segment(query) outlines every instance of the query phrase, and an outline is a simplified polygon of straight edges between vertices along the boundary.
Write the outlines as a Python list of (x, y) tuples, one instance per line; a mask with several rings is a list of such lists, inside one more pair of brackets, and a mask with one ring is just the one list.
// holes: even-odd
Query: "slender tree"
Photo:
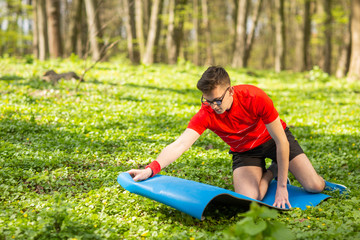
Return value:
[(344, 45), (340, 46), (340, 54), (338, 62), (337, 69), (335, 75), (338, 79), (339, 78), (345, 77), (349, 69), (350, 58), (351, 48), (351, 14), (349, 17), (349, 21), (348, 26), (343, 36), (343, 44)]
[(171, 64), (175, 64), (177, 61), (177, 51), (176, 47), (175, 30), (175, 4), (176, 4), (175, 0), (169, 0), (168, 20), (167, 35), (166, 40), (166, 44), (168, 63)]
[(61, 57), (62, 55), (62, 38), (60, 32), (60, 0), (46, 0), (46, 6), (48, 21), (48, 31), (49, 47), (50, 57), (53, 58)]
[(47, 27), (47, 23), (46, 18), (47, 20), (46, 9), (46, 1), (44, 0), (37, 0), (37, 17), (38, 35), (39, 45), (38, 43), (39, 49), (39, 58), (40, 60), (44, 60), (47, 58), (48, 54), (48, 40)]
[(239, 0), (238, 3), (238, 8), (236, 24), (235, 45), (234, 53), (232, 62), (232, 66), (235, 67), (244, 67), (243, 58), (245, 50), (246, 38), (246, 23), (248, 12), (249, 0)]
[(332, 21), (331, 4), (332, 0), (322, 0), (322, 7), (325, 15), (323, 24), (324, 30), (325, 43), (322, 52), (321, 65), (324, 72), (331, 73), (331, 69), (332, 51)]
[(201, 0), (202, 14), (202, 24), (204, 29), (206, 46), (206, 54), (205, 65), (210, 65), (214, 64), (214, 60), (212, 48), (211, 32), (209, 19), (208, 15), (209, 15), (208, 5), (208, 1), (206, 0)]
[(348, 75), (348, 79), (351, 81), (360, 80), (360, 0), (352, 0), (351, 11), (352, 9), (351, 20), (351, 54), (350, 65)]
[(87, 16), (87, 20), (89, 29), (89, 38), (92, 55), (92, 60), (96, 61), (102, 57), (102, 45), (101, 41), (102, 37), (101, 27), (99, 16), (99, 10), (97, 7), (97, 1), (95, 0), (85, 0), (85, 4)]
[(250, 55), (255, 37), (255, 33), (258, 23), (261, 10), (262, 6), (263, 0), (258, 0), (257, 5), (255, 9), (255, 13), (253, 14), (252, 25), (249, 34), (246, 39), (246, 43), (243, 60), (244, 67), (247, 67), (250, 56)]
[(126, 28), (127, 36), (127, 45), (128, 53), (130, 60), (134, 63), (138, 63), (140, 62), (138, 48), (137, 42), (135, 41), (136, 37), (135, 18), (134, 10), (135, 1), (133, 0), (122, 0), (124, 12), (124, 20)]
[(175, 39), (177, 52), (177, 56), (181, 56), (185, 58), (184, 54), (184, 50), (186, 42), (187, 41), (183, 41), (184, 39), (184, 25), (186, 13), (187, 0), (176, 0), (176, 5), (175, 14), (176, 18), (175, 31)]
[(65, 43), (66, 47), (65, 48), (65, 52), (69, 55), (72, 53), (77, 53), (77, 41), (80, 36), (81, 29), (80, 27), (82, 16), (82, 12), (83, 0), (73, 0), (71, 4), (70, 13), (69, 23), (68, 28), (68, 36), (66, 39)]
[(275, 61), (275, 72), (279, 72), (285, 69), (285, 62), (286, 44), (286, 40), (285, 36), (286, 36), (285, 29), (285, 25), (284, 4), (284, 0), (275, 0), (275, 4), (277, 12), (276, 31), (276, 36), (275, 34), (276, 40)]
[(311, 0), (305, 0), (304, 5), (304, 18), (303, 25), (304, 23), (303, 32), (303, 55), (302, 53), (303, 60), (302, 67), (302, 71), (310, 70), (311, 66), (310, 65), (310, 56), (309, 51), (311, 32), (311, 10), (310, 12), (311, 4)]
[(166, 37), (163, 33), (162, 28), (163, 30), (163, 16), (165, 16), (167, 12), (165, 7), (164, 6), (164, 1), (166, 0), (162, 0), (160, 1), (159, 12), (156, 23), (157, 24), (155, 40), (153, 58), (154, 58), (154, 62), (161, 62), (161, 51), (164, 47), (164, 40)]
[(38, 29), (38, 25), (37, 14), (38, 16), (37, 9), (37, 0), (32, 0), (33, 14), (33, 22), (32, 26), (33, 36), (33, 54), (35, 58), (39, 58), (39, 40), (38, 34), (39, 36)]
[(152, 64), (154, 61), (154, 49), (157, 31), (158, 23), (157, 23), (159, 15), (161, 2), (163, 0), (154, 0), (152, 6), (149, 29), (148, 36), (146, 43), (146, 47), (142, 62), (146, 64)]
[[(288, 11), (287, 22), (288, 22), (286, 31), (288, 35), (287, 40), (287, 45), (295, 47), (295, 55), (292, 59), (292, 55), (289, 56), (292, 60), (290, 67), (296, 71), (301, 71), (303, 67), (303, 47), (304, 49), (303, 41), (304, 31), (301, 19), (305, 18), (304, 17), (304, 10), (303, 5), (298, 3), (298, 1), (290, 1), (290, 8)], [(292, 18), (291, 16), (297, 16)]]
[(199, 65), (200, 63), (200, 59), (199, 40), (199, 0), (193, 0), (193, 17), (192, 15), (193, 23), (193, 27), (194, 35), (193, 44), (194, 48), (193, 61), (195, 65)]
[(143, 11), (143, 5), (141, 0), (135, 0), (135, 8), (136, 26), (136, 35), (139, 47), (140, 53), (140, 59), (143, 59), (145, 51), (145, 38), (144, 34)]

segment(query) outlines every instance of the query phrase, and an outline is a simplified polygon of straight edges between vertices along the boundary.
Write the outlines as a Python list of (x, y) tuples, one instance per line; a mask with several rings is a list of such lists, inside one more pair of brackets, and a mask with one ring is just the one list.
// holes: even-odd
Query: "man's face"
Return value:
[(203, 98), (202, 100), (203, 104), (208, 105), (210, 105), (213, 110), (218, 114), (222, 114), (223, 113), (227, 110), (229, 110), (232, 104), (233, 99), (232, 94), (233, 96), (233, 88), (229, 86), (223, 86), (219, 85), (209, 93), (203, 94)]

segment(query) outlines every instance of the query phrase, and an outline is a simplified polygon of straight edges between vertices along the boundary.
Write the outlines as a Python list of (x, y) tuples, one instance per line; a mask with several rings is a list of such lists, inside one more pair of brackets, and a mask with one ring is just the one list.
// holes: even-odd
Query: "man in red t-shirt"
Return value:
[[(278, 180), (274, 206), (283, 208), (291, 206), (288, 196), (287, 187), (287, 179), (289, 170), (308, 192), (321, 192), (325, 186), (325, 181), (318, 175), (307, 157), (284, 122), (280, 119), (271, 99), (260, 89), (251, 85), (243, 85), (231, 86), (229, 76), (223, 67), (209, 67), (202, 76), (197, 85), (198, 89), (202, 91), (202, 107), (192, 118), (183, 134), (174, 142), (164, 148), (155, 161), (150, 164), (144, 169), (133, 169), (128, 171), (133, 177), (135, 181), (144, 180), (154, 175), (181, 156), (199, 137), (206, 129), (210, 129), (227, 143), (230, 147), (230, 152), (233, 156), (233, 179), (235, 191), (243, 195), (260, 200), (265, 196), (269, 183), (276, 176)], [(272, 164), (267, 170), (265, 166), (265, 157), (273, 160)]]

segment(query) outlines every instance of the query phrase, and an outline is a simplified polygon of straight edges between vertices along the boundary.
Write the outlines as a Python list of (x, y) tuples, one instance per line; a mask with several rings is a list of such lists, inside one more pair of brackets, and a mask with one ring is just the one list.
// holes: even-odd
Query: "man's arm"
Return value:
[(278, 181), (275, 199), (274, 206), (284, 208), (286, 207), (286, 203), (291, 209), (291, 207), (288, 196), (287, 185), (287, 181), (289, 165), (289, 143), (286, 136), (285, 132), (280, 121), (279, 117), (273, 121), (265, 126), (276, 144), (277, 157), (278, 173)]
[[(173, 162), (181, 156), (184, 152), (190, 148), (193, 144), (201, 135), (195, 131), (191, 129), (187, 128), (179, 138), (172, 143), (165, 147), (158, 156), (156, 160), (160, 165), (161, 169), (167, 166)], [(152, 172), (151, 168), (144, 169), (132, 169), (128, 171), (135, 181), (145, 180), (151, 176)]]

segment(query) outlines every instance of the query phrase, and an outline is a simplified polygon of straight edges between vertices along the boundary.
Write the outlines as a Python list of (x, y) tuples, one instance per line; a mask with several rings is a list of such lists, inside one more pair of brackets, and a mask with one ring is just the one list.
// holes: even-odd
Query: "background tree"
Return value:
[(140, 62), (138, 45), (136, 41), (136, 37), (135, 16), (135, 1), (133, 0), (124, 0), (122, 1), (123, 5), (124, 16), (125, 20), (124, 21), (126, 29), (127, 37), (127, 47), (129, 58), (133, 63), (138, 63)]
[(145, 51), (145, 38), (144, 33), (143, 14), (143, 5), (141, 0), (135, 0), (135, 5), (136, 13), (135, 11), (136, 21), (136, 37), (139, 45), (140, 55), (140, 59), (144, 59), (143, 58)]
[(352, 0), (351, 11), (352, 9), (351, 20), (351, 42), (352, 46), (351, 51), (351, 57), (349, 70), (348, 74), (348, 78), (350, 81), (359, 80), (360, 80), (360, 0)]
[(193, 57), (193, 61), (195, 65), (199, 65), (200, 64), (200, 60), (199, 41), (199, 1), (197, 0), (193, 0), (193, 17), (192, 15), (193, 23), (194, 38), (193, 41), (194, 50)]
[(302, 38), (303, 45), (302, 50), (303, 54), (302, 55), (302, 59), (303, 61), (301, 70), (303, 71), (310, 70), (311, 66), (310, 65), (310, 57), (309, 50), (311, 34), (311, 7), (311, 0), (305, 0), (304, 5), (304, 11), (303, 30), (303, 40)]
[(82, 49), (78, 49), (78, 41), (79, 37), (81, 40), (81, 25), (83, 13), (83, 4), (84, 4), (83, 0), (73, 0), (70, 6), (70, 14), (68, 28), (68, 36), (65, 41), (66, 45), (65, 49), (68, 57), (71, 53), (77, 53), (79, 52), (77, 51)]
[(60, 0), (46, 0), (46, 6), (48, 22), (48, 29), (49, 49), (50, 57), (54, 58), (61, 57), (62, 55), (62, 38), (60, 32)]
[(332, 24), (333, 20), (331, 11), (332, 1), (333, 0), (322, 0), (319, 4), (320, 14), (322, 15), (323, 21), (323, 26), (322, 26), (324, 34), (324, 41), (325, 43), (323, 47), (321, 56), (320, 61), (320, 63), (319, 63), (322, 68), (324, 72), (331, 73), (332, 48)]
[[(61, 45), (64, 45), (64, 58), (74, 53), (81, 57), (91, 56), (96, 61), (105, 48), (115, 42), (119, 43), (110, 52), (111, 56), (126, 56), (134, 63), (146, 60), (149, 64), (157, 62), (175, 64), (179, 58), (201, 65), (215, 64), (258, 69), (271, 69), (276, 65), (277, 72), (285, 68), (294, 71), (309, 70), (318, 64), (324, 71), (336, 73), (339, 78), (347, 73), (350, 64), (351, 38), (353, 31), (350, 27), (350, 0), (296, 0), (292, 1), (278, 0), (267, 1), (259, 0), (232, 0), (218, 1), (196, 0), (160, 0), (160, 6), (156, 0), (122, 0), (118, 1), (74, 0), (69, 1), (29, 0), (2, 0), (0, 4), (0, 55), (7, 54), (17, 56), (31, 54), (38, 59), (46, 59), (49, 55), (49, 43), (51, 49), (57, 49), (57, 53), (51, 52), (51, 56), (61, 56)], [(155, 6), (159, 6), (155, 14), (150, 14), (156, 10)], [(60, 27), (60, 37), (57, 31)], [(53, 20), (58, 23), (52, 24)]]
[(37, 10), (37, 25), (38, 33), (39, 59), (44, 61), (47, 57), (49, 52), (48, 49), (48, 43), (47, 24), (46, 5), (46, 1), (44, 0), (37, 0), (36, 2), (37, 6), (35, 7), (37, 7), (36, 12)]
[(150, 23), (147, 41), (146, 42), (146, 46), (142, 62), (146, 64), (152, 64), (154, 61), (154, 50), (156, 37), (158, 24), (158, 19), (162, 0), (154, 0), (151, 10)]
[(206, 53), (205, 66), (214, 64), (214, 60), (212, 48), (211, 32), (209, 20), (208, 1), (206, 0), (201, 0), (202, 16), (202, 26), (204, 30), (205, 43), (206, 49)]
[(99, 15), (99, 9), (96, 0), (85, 0), (86, 11), (87, 15), (87, 19), (89, 30), (89, 38), (90, 46), (92, 54), (92, 59), (95, 61), (101, 58), (102, 56), (102, 46), (103, 48), (102, 39), (102, 33)]
[(338, 27), (344, 25), (344, 32), (339, 31), (341, 35), (339, 39), (339, 41), (343, 43), (343, 44), (339, 46), (339, 55), (337, 63), (337, 67), (335, 75), (338, 79), (339, 78), (345, 77), (349, 69), (350, 60), (351, 48), (351, 19), (350, 0), (342, 0), (341, 2), (341, 6), (344, 10), (342, 19), (343, 24)]
[(232, 63), (233, 68), (234, 67), (243, 67), (244, 65), (243, 56), (244, 56), (246, 40), (246, 28), (247, 18), (248, 12), (249, 0), (239, 0), (238, 3), (238, 7), (236, 23), (235, 47)]
[(275, 39), (276, 37), (275, 60), (275, 72), (279, 72), (285, 69), (285, 58), (286, 50), (285, 25), (284, 4), (284, 0), (275, 0), (276, 16), (276, 32)]
[(33, 14), (33, 24), (32, 28), (33, 32), (33, 54), (35, 58), (39, 58), (39, 48), (38, 31), (38, 27), (37, 22), (38, 24), (37, 15), (37, 1), (39, 0), (32, 0)]
[(176, 5), (175, 0), (169, 0), (168, 15), (168, 23), (166, 40), (167, 58), (169, 64), (175, 64), (177, 61), (177, 55), (175, 31), (175, 9)]
[(244, 67), (247, 67), (250, 56), (255, 37), (255, 32), (257, 28), (261, 10), (263, 2), (263, 0), (258, 0), (257, 5), (254, 9), (253, 17), (251, 23), (252, 21), (252, 25), (248, 35), (246, 38), (246, 42), (243, 59), (243, 63)]

